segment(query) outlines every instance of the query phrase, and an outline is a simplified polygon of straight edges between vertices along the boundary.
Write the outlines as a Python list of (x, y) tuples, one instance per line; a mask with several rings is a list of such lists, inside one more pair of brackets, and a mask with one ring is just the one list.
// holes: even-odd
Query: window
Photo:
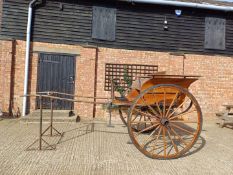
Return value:
[(93, 6), (92, 32), (92, 38), (101, 40), (114, 41), (115, 39), (116, 18), (116, 9), (112, 8), (101, 7)]
[(225, 28), (226, 20), (222, 18), (206, 17), (205, 22), (205, 49), (213, 49), (224, 50), (225, 48)]

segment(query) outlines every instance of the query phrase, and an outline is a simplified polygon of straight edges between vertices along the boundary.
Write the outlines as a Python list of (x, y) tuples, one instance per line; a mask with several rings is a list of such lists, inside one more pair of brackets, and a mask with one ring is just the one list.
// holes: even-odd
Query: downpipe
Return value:
[(30, 48), (31, 36), (31, 32), (32, 16), (33, 9), (32, 7), (35, 3), (38, 0), (33, 0), (29, 3), (28, 14), (28, 19), (27, 28), (26, 45), (26, 51), (25, 64), (25, 68), (24, 85), (24, 92), (23, 103), (22, 116), (24, 116), (26, 115), (27, 103), (27, 98), (28, 84), (29, 67), (30, 57)]

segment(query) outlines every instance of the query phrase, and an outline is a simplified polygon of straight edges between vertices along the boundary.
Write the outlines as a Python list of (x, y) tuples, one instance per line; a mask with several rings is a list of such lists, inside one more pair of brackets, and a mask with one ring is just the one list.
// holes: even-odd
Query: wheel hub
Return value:
[(169, 120), (165, 118), (162, 118), (160, 122), (163, 126), (167, 126), (169, 124)]

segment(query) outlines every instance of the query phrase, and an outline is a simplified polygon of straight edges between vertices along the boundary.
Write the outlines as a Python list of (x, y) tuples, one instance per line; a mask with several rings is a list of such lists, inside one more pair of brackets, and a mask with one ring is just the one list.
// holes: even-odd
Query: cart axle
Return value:
[(169, 122), (169, 120), (165, 118), (162, 118), (160, 122), (163, 126), (168, 126)]

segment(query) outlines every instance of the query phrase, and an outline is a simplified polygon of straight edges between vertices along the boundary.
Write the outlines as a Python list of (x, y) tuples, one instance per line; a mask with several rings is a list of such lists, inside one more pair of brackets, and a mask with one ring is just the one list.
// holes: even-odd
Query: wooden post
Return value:
[(115, 89), (113, 79), (111, 77), (111, 98), (112, 102), (115, 98), (114, 95), (115, 97), (114, 92), (114, 87)]

